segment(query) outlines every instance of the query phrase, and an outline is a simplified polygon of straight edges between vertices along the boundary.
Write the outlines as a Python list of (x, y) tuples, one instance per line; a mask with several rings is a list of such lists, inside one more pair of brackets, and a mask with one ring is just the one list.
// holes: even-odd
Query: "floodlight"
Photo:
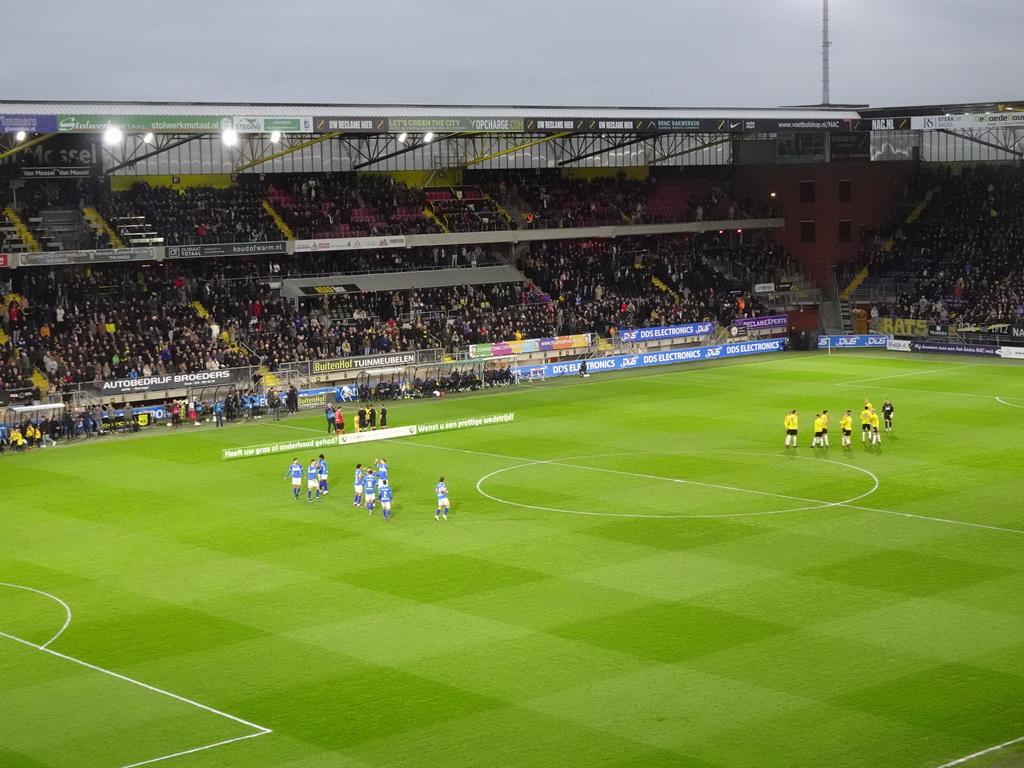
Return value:
[(222, 132), (222, 140), (225, 145), (230, 147), (235, 146), (238, 142), (238, 134), (233, 129), (227, 129)]
[(281, 140), (281, 135), (280, 131), (273, 131), (270, 136), (270, 142), (276, 144)]
[(25, 131), (18, 131), (15, 136), (16, 140), (19, 142), (24, 141), (27, 135)]
[(155, 138), (154, 134), (151, 132), (147, 132), (143, 138), (143, 142), (147, 144), (151, 144), (154, 142)]
[(123, 135), (121, 129), (116, 126), (109, 126), (104, 133), (104, 142), (109, 145), (114, 145), (121, 142)]
[(433, 140), (434, 136), (434, 132), (428, 132), (424, 135), (423, 140), (424, 143), (429, 143)]
[(407, 138), (407, 133), (403, 132), (399, 134), (397, 138), (397, 142), (400, 143), (404, 144)]

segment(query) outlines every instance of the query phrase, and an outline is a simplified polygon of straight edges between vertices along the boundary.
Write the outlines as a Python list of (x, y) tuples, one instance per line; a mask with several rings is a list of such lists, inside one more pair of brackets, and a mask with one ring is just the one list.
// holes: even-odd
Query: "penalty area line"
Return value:
[(121, 768), (130, 768), (161, 761), (188, 754), (271, 733), (272, 729), (267, 728), (193, 700), (101, 667), (53, 650), (1, 631), (0, 637), (4, 637), (54, 656), (171, 698), (233, 721), (255, 730), (257, 732), (182, 751), (131, 764)]
[(952, 768), (955, 766), (961, 765), (977, 758), (997, 751), (1024, 741), (1024, 736), (1011, 740), (968, 755), (938, 766), (937, 768)]
[(836, 386), (852, 385), (875, 381), (937, 373), (943, 373), (954, 370), (972, 367), (977, 367), (981, 364), (952, 364), (942, 369), (933, 369), (869, 378), (844, 382), (837, 382)]
[(191, 754), (236, 742), (261, 736), (271, 732), (268, 728), (257, 732), (190, 749), (139, 762), (129, 764), (121, 768), (134, 768), (186, 755)]

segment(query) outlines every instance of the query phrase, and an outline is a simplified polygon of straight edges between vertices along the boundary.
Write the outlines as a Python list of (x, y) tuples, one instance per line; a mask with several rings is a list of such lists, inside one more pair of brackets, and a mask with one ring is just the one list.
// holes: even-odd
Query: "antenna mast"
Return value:
[(830, 105), (829, 82), (829, 48), (831, 44), (829, 38), (828, 0), (823, 0), (823, 21), (822, 44), (822, 105)]

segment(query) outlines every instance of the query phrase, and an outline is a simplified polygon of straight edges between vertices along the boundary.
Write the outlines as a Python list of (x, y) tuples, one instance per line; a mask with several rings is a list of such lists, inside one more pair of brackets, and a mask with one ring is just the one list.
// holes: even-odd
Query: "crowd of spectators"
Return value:
[(543, 171), (532, 174), (508, 172), (491, 175), (483, 189), (499, 200), (508, 199), (525, 216), (521, 226), (530, 229), (607, 226), (630, 224), (656, 224), (673, 222), (734, 219), (741, 215), (740, 209), (727, 193), (703, 179), (656, 178), (632, 179), (623, 174), (613, 177), (569, 178), (556, 171)]
[(317, 177), (295, 176), (275, 179), (266, 189), (266, 196), (298, 239), (338, 238), (438, 233), (442, 231), (439, 225), (424, 214), (426, 195), (423, 189), (411, 188), (385, 175), (325, 174)]
[[(57, 391), (78, 383), (215, 369), (251, 364), (248, 359), (218, 337), (220, 331), (191, 306), (193, 281), (164, 269), (139, 270), (122, 264), (99, 267), (67, 267), (58, 271), (26, 270), (19, 276), (19, 328), (10, 345), (26, 370), (40, 369)], [(212, 287), (204, 282), (199, 293), (206, 297), (212, 296)]]
[(262, 187), (251, 185), (240, 185), (225, 189), (206, 187), (191, 187), (175, 189), (167, 187), (150, 187), (146, 182), (137, 182), (127, 191), (111, 192), (100, 198), (99, 211), (115, 230), (128, 226), (137, 227), (143, 223), (163, 238), (165, 245), (198, 245), (212, 243), (239, 243), (283, 240), (283, 235), (271, 217), (261, 204), (265, 196)]
[[(518, 258), (527, 282), (319, 296), (302, 300), (298, 310), (271, 287), (271, 279), (283, 273), (277, 256), (247, 259), (249, 275), (231, 258), (168, 262), (158, 266), (113, 264), (20, 271), (17, 275), (18, 298), (4, 309), (4, 326), (12, 340), (0, 353), (0, 378), (5, 388), (21, 387), (38, 368), (58, 391), (80, 383), (263, 364), (274, 371), (287, 362), (435, 348), (451, 351), (473, 344), (589, 332), (607, 336), (619, 328), (668, 324), (714, 318), (722, 322), (766, 311), (741, 283), (719, 271), (708, 257), (710, 247), (684, 236), (533, 242)], [(342, 261), (357, 269), (478, 264), (474, 245), (420, 250), (295, 256), (293, 266), (333, 272)], [(763, 266), (783, 258), (770, 246), (749, 246), (747, 252)]]
[(510, 218), (500, 210), (497, 203), (476, 186), (462, 186), (454, 188), (437, 188), (425, 190), (426, 198), (432, 212), (437, 220), (443, 222), (445, 228), (451, 232), (499, 231), (516, 228)]
[[(384, 174), (279, 174), (264, 178), (248, 174), (230, 188), (198, 187), (152, 187), (141, 181), (124, 191), (102, 191), (97, 180), (84, 180), (62, 187), (59, 199), (38, 185), (27, 188), (20, 203), (22, 218), (27, 221), (45, 208), (95, 205), (123, 242), (172, 246), (285, 240), (285, 234), (263, 204), (268, 201), (294, 237), (301, 240), (503, 230), (507, 229), (636, 224), (728, 219), (743, 215), (728, 193), (699, 178), (658, 178), (632, 179), (625, 177), (569, 178), (554, 170), (537, 172), (487, 172), (480, 175), (481, 183), (450, 187), (410, 187)], [(100, 229), (86, 233), (80, 247), (109, 247), (107, 234)], [(524, 218), (513, 220), (502, 207), (505, 201), (513, 201)]]
[[(710, 265), (708, 244), (698, 243), (687, 236), (673, 237), (647, 237), (589, 240), (544, 241), (532, 244), (530, 251), (520, 258), (520, 269), (537, 284), (548, 286), (561, 305), (573, 308), (580, 319), (575, 330), (607, 335), (625, 327), (657, 326), (711, 319), (726, 323), (736, 318), (762, 315), (768, 308), (761, 299), (751, 293), (749, 284), (731, 278)], [(777, 252), (777, 245), (749, 246), (751, 252)]]
[(933, 179), (940, 188), (916, 222), (902, 225), (890, 249), (875, 249), (866, 260), (870, 273), (869, 284), (895, 286), (897, 297), (887, 311), (895, 316), (924, 319), (941, 324), (953, 323), (989, 325), (1024, 322), (1024, 172), (1019, 167), (982, 165), (964, 168), (959, 174), (941, 173)]

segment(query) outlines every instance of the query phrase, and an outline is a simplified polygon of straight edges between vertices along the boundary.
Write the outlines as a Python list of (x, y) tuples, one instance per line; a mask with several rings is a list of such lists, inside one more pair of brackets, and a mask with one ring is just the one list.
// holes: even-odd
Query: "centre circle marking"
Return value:
[[(668, 515), (629, 513), (592, 512), (525, 504), (496, 497), (483, 490), (482, 486), (485, 481), (499, 474), (528, 466), (549, 465), (592, 471), (617, 473), (679, 483), (704, 485), (728, 491), (778, 496), (799, 501), (811, 501), (798, 497), (740, 488), (733, 488), (679, 478), (664, 478), (563, 463), (576, 460), (622, 456), (649, 455), (635, 452), (573, 456), (547, 460), (533, 460), (494, 471), (480, 478), (476, 484), (476, 490), (485, 497), (499, 503), (529, 509), (579, 515), (613, 517), (657, 519), (711, 519), (770, 515), (840, 506), (851, 505), (875, 492), (880, 484), (879, 478), (867, 469), (838, 461), (807, 456), (785, 456), (781, 458), (793, 458), (830, 464), (860, 472), (871, 478), (873, 485), (868, 491), (844, 500), (833, 502), (815, 502), (809, 506), (756, 512), (691, 515)], [(778, 454), (751, 452), (725, 451), (675, 451), (671, 452), (657, 452), (653, 455), (699, 455), (712, 454), (742, 456), (762, 456), (780, 459)]]

